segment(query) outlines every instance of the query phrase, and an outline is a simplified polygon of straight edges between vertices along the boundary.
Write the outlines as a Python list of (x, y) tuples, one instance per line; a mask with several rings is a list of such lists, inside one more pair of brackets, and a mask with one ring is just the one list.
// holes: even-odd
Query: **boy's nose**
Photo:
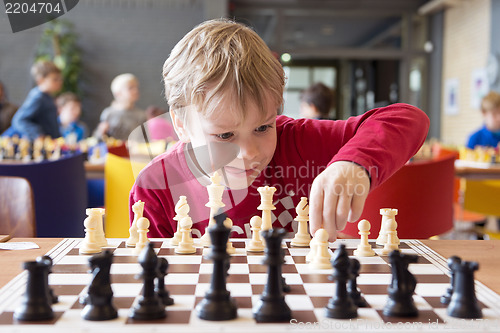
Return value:
[(259, 154), (259, 150), (258, 145), (250, 140), (239, 145), (240, 150), (238, 156), (238, 158), (245, 160), (252, 160)]

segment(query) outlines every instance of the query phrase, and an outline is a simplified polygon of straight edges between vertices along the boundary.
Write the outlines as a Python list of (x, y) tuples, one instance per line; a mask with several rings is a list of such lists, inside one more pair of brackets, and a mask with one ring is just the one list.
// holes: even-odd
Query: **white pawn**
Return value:
[(134, 253), (135, 255), (139, 255), (149, 242), (149, 240), (146, 234), (150, 231), (149, 230), (150, 223), (148, 219), (144, 217), (138, 218), (137, 225), (139, 237), (138, 241), (135, 246)]
[(396, 239), (397, 238), (396, 233), (397, 224), (395, 220), (391, 219), (387, 224), (388, 229), (387, 232), (387, 239), (383, 249), (382, 250), (382, 255), (387, 255), (394, 250), (397, 250), (399, 245)]
[(178, 246), (175, 249), (175, 253), (182, 254), (192, 254), (196, 253), (196, 249), (194, 246), (194, 242), (191, 235), (192, 221), (190, 217), (184, 217), (180, 222), (180, 231), (182, 236)]
[(85, 231), (85, 237), (81, 244), (79, 251), (80, 254), (92, 254), (99, 253), (103, 250), (99, 244), (97, 236), (98, 232), (98, 228), (99, 218), (98, 211), (93, 210), (91, 209), (87, 209), (86, 212), (88, 216), (84, 221)]
[(251, 228), (252, 234), (252, 239), (248, 242), (246, 246), (246, 250), (249, 252), (263, 252), (265, 247), (260, 236), (260, 232), (262, 223), (262, 220), (260, 216), (253, 216), (250, 221)]
[(315, 254), (312, 258), (310, 263), (310, 267), (314, 269), (330, 269), (331, 265), (330, 261), (331, 257), (330, 253), (328, 251), (328, 232), (324, 229), (320, 229), (316, 231), (314, 238), (317, 240), (315, 245), (316, 249)]
[(370, 234), (370, 230), (369, 232), (371, 226), (368, 220), (364, 219), (358, 223), (359, 236), (360, 235), (361, 236), (360, 243), (357, 248), (357, 249), (353, 251), (353, 255), (360, 257), (365, 257), (374, 256), (375, 254), (368, 240), (368, 235)]
[(298, 230), (291, 242), (291, 245), (298, 247), (308, 247), (311, 240), (311, 238), (307, 227), (307, 223), (309, 219), (309, 208), (306, 197), (302, 197), (299, 203), (296, 208), (297, 217), (295, 219), (298, 223)]
[(130, 235), (126, 242), (126, 246), (129, 247), (135, 247), (139, 239), (138, 229), (137, 226), (137, 222), (139, 218), (143, 217), (144, 203), (144, 202), (140, 200), (136, 202), (132, 205), (132, 210), (134, 214), (134, 218), (132, 224), (129, 229), (129, 235)]
[(173, 219), (178, 222), (177, 223), (177, 230), (174, 234), (170, 242), (171, 244), (172, 245), (177, 246), (181, 240), (182, 236), (181, 237), (180, 226), (180, 221), (185, 217), (187, 217), (190, 210), (190, 206), (188, 205), (186, 196), (180, 196), (178, 201), (175, 207), (176, 216)]
[[(227, 245), (227, 253), (232, 254), (236, 253), (236, 250), (232, 244), (233, 243), (228, 240)], [(231, 219), (230, 218), (226, 218), (224, 222), (224, 226), (229, 229), (231, 230), (233, 226), (233, 223)]]
[(307, 254), (305, 259), (307, 263), (308, 262), (311, 262), (313, 257), (316, 255), (317, 246), (317, 240), (313, 237), (310, 242), (309, 247), (310, 245), (310, 250), (308, 254)]

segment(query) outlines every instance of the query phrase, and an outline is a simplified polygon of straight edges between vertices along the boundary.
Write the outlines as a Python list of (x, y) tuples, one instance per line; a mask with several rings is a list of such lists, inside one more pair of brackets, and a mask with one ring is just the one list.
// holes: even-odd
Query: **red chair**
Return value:
[[(396, 219), (398, 225), (398, 237), (402, 239), (424, 239), (447, 232), (453, 228), (453, 201), (455, 172), (454, 167), (455, 156), (449, 155), (443, 158), (411, 163), (404, 166), (385, 182), (370, 193), (366, 201), (362, 217), (371, 223), (370, 238), (375, 238), (379, 235), (381, 219), (380, 208), (394, 208), (399, 210)], [(348, 223), (343, 233), (353, 237), (359, 237), (356, 223)]]

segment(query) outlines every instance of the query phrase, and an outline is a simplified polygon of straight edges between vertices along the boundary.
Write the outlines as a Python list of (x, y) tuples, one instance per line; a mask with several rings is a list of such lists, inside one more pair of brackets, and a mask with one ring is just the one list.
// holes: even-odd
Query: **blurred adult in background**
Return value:
[(94, 136), (100, 138), (106, 135), (121, 140), (126, 141), (132, 131), (146, 121), (145, 111), (140, 109), (135, 105), (139, 98), (139, 83), (137, 78), (133, 74), (128, 73), (121, 74), (114, 78), (111, 84), (111, 89), (114, 99), (109, 107), (103, 110), (100, 117), (100, 122), (95, 131)]
[(334, 102), (334, 91), (322, 83), (316, 83), (311, 86), (302, 92), (300, 98), (300, 112), (301, 116), (305, 118), (320, 119), (328, 119), (335, 120), (335, 117), (330, 116), (330, 112)]
[(13, 117), (18, 108), (17, 106), (13, 104), (8, 101), (7, 95), (4, 84), (0, 80), (0, 133), (4, 132), (8, 128), (11, 126), (12, 117)]

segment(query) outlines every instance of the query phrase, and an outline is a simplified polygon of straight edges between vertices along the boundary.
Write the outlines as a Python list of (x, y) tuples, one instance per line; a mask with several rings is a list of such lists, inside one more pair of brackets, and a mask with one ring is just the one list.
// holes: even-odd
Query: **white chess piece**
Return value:
[[(232, 244), (233, 243), (228, 240), (227, 245), (227, 253), (232, 254), (236, 253), (236, 250)], [(231, 219), (230, 218), (226, 218), (224, 222), (224, 226), (229, 229), (231, 230), (233, 226), (233, 223)]]
[(397, 224), (395, 220), (393, 219), (392, 219), (388, 221), (387, 226), (388, 230), (387, 231), (387, 240), (382, 251), (382, 255), (387, 255), (394, 250), (397, 250), (399, 245), (396, 239), (397, 238), (396, 233)]
[(358, 223), (359, 236), (360, 235), (361, 236), (360, 243), (357, 248), (357, 249), (353, 251), (353, 255), (360, 257), (365, 257), (374, 256), (375, 254), (368, 240), (368, 235), (370, 234), (370, 230), (369, 232), (371, 226), (368, 220), (364, 219)]
[[(388, 226), (388, 221), (392, 219), (395, 220), (395, 215), (399, 214), (397, 209), (385, 208), (383, 208), (379, 210), (382, 217), (380, 231), (379, 235), (376, 241), (377, 246), (378, 245), (384, 245), (387, 239), (387, 234), (386, 234), (388, 229), (387, 224)], [(397, 239), (398, 245), (399, 243), (399, 239)]]
[(135, 255), (139, 255), (149, 242), (149, 240), (146, 234), (150, 231), (149, 230), (150, 223), (148, 219), (144, 217), (138, 218), (137, 225), (139, 237), (138, 241), (135, 246), (134, 253)]
[(104, 226), (103, 216), (105, 213), (105, 209), (103, 208), (91, 208), (96, 215), (97, 225), (96, 229), (97, 233), (97, 241), (99, 245), (99, 246), (104, 247), (108, 246), (108, 242), (106, 238), (105, 239)]
[(246, 250), (249, 252), (263, 252), (265, 247), (260, 236), (260, 232), (262, 223), (262, 220), (260, 216), (253, 216), (250, 220), (251, 229), (252, 233), (252, 239), (248, 242), (246, 246)]
[(180, 196), (178, 201), (175, 207), (176, 216), (173, 219), (178, 222), (177, 223), (177, 230), (174, 234), (170, 242), (171, 244), (172, 245), (177, 246), (181, 240), (182, 236), (181, 237), (180, 226), (180, 221), (185, 217), (187, 217), (190, 210), (190, 206), (188, 205), (186, 196)]
[(313, 237), (317, 240), (315, 245), (316, 249), (314, 256), (311, 258), (310, 267), (314, 269), (331, 269), (331, 265), (330, 261), (331, 257), (330, 253), (328, 251), (328, 232), (324, 229), (318, 229)]
[(271, 211), (276, 209), (272, 202), (273, 196), (276, 189), (275, 187), (263, 186), (265, 187), (258, 187), (258, 191), (261, 197), (261, 204), (256, 208), (262, 211), (262, 225), (261, 230), (264, 231), (272, 228), (272, 224)]
[(296, 208), (297, 217), (295, 219), (298, 223), (298, 230), (291, 242), (291, 245), (298, 247), (308, 247), (311, 240), (310, 235), (308, 231), (307, 223), (309, 219), (309, 208), (306, 197), (302, 197), (299, 203)]
[(306, 256), (305, 260), (307, 261), (305, 262), (311, 262), (313, 257), (315, 256), (317, 248), (317, 242), (315, 238), (316, 237), (313, 237), (310, 242), (309, 247), (310, 245), (310, 250)]
[(221, 178), (218, 172), (214, 172), (214, 174), (210, 178), (212, 183), (207, 186), (207, 190), (209, 197), (209, 201), (205, 206), (210, 208), (209, 219), (209, 223), (206, 229), (204, 235), (200, 239), (200, 245), (203, 245), (205, 247), (210, 247), (211, 243), (211, 240), (207, 229), (215, 224), (215, 220), (214, 217), (216, 212), (221, 208), (225, 206), (222, 200), (224, 189), (224, 185), (221, 185)]
[(99, 244), (97, 236), (98, 232), (99, 217), (98, 212), (91, 209), (87, 209), (86, 212), (88, 216), (84, 221), (85, 231), (85, 237), (81, 244), (79, 251), (80, 254), (92, 254), (99, 253), (103, 250)]
[(139, 239), (138, 229), (137, 226), (137, 222), (139, 218), (143, 217), (144, 203), (143, 201), (139, 200), (132, 205), (132, 210), (134, 214), (134, 218), (132, 224), (129, 229), (129, 235), (130, 235), (126, 242), (126, 246), (129, 247), (135, 247)]
[(182, 237), (179, 245), (175, 248), (174, 252), (180, 254), (192, 254), (196, 253), (196, 249), (194, 246), (194, 242), (191, 235), (192, 221), (190, 217), (184, 217), (180, 222), (180, 230)]

